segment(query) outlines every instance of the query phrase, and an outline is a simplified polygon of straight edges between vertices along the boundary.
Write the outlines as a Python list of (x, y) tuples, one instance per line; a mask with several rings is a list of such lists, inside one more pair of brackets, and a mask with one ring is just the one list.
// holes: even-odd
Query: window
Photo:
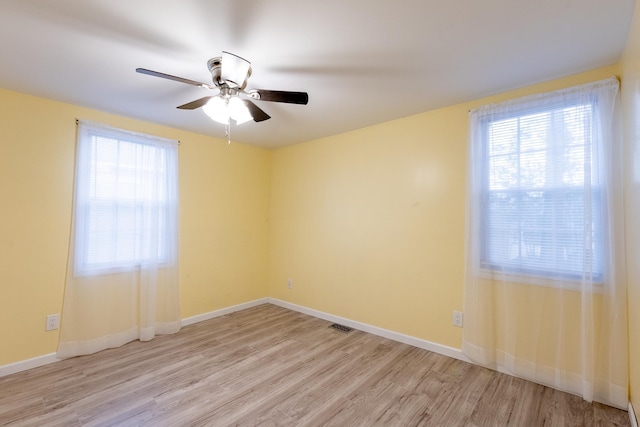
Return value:
[(623, 184), (624, 149), (620, 124), (619, 80), (613, 77), (591, 83), (477, 108), (470, 112), (465, 242), (464, 302), (466, 319), (462, 347), (464, 354), (478, 363), (505, 369), (521, 377), (538, 381), (582, 395), (585, 399), (624, 403), (627, 399), (626, 352), (627, 337)]
[(78, 130), (78, 151), (76, 181), (75, 246), (75, 275), (107, 273), (172, 262), (176, 250), (177, 184), (177, 142), (128, 132), (90, 123), (80, 122)]
[(592, 137), (597, 121), (598, 98), (560, 95), (541, 105), (513, 104), (511, 109), (495, 114), (480, 115), (477, 122), (482, 155), (480, 191), (480, 265), (483, 269), (541, 277), (582, 278), (586, 271), (594, 281), (601, 281), (603, 271), (602, 252), (603, 231), (601, 218), (602, 192), (600, 187), (598, 151)]

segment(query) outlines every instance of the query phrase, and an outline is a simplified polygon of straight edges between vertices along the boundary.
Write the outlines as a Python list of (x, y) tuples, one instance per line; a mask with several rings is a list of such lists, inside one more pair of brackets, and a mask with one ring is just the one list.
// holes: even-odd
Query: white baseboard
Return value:
[[(377, 327), (305, 307), (274, 298), (263, 298), (259, 299), (186, 318), (182, 319), (182, 326), (186, 326), (257, 306), (262, 304), (269, 303), (285, 308), (322, 319), (354, 328), (369, 333), (430, 351), (467, 362), (471, 362), (460, 350), (450, 347)], [(0, 367), (0, 377), (59, 361), (54, 353), (6, 365)]]
[(630, 400), (628, 406), (629, 420), (630, 418), (631, 427), (639, 427), (638, 425), (638, 421), (635, 413), (633, 405), (631, 401)]
[[(449, 357), (473, 364), (477, 364), (464, 355), (461, 350), (440, 344), (370, 325), (323, 312), (274, 298), (268, 298), (268, 302), (272, 304), (318, 318), (347, 326), (369, 333), (403, 343)], [(633, 427), (639, 427), (637, 421), (631, 402), (629, 402), (629, 416)], [(497, 371), (506, 374), (518, 377), (506, 368), (498, 368)], [(539, 383), (549, 387), (553, 387), (543, 383)], [(571, 393), (568, 389), (563, 391)]]
[[(439, 354), (470, 363), (474, 363), (463, 354), (461, 350), (440, 344), (363, 323), (302, 306), (274, 298), (263, 298), (182, 319), (182, 326), (186, 326), (257, 306), (268, 303), (325, 320), (343, 325), (369, 333)], [(0, 377), (42, 366), (59, 361), (55, 352), (45, 355), (6, 365), (0, 366)], [(639, 427), (633, 404), (629, 401), (628, 408), (629, 417), (632, 427)], [(512, 375), (509, 371), (504, 373)]]
[(220, 309), (198, 315), (182, 319), (182, 326), (186, 326), (229, 314), (234, 312), (243, 310), (270, 302), (268, 298), (259, 299)]
[(369, 333), (406, 344), (460, 360), (466, 362), (473, 363), (458, 349), (425, 340), (363, 323), (344, 318), (274, 298), (268, 298), (268, 302), (275, 305), (295, 311), (325, 320), (343, 325)]
[[(0, 377), (1, 377), (60, 361), (56, 356), (56, 353), (49, 354), (40, 356), (5, 365), (0, 366)], [(186, 326), (195, 323), (207, 320), (263, 304), (268, 303), (268, 297), (217, 310), (183, 319), (182, 320), (182, 326)]]
[(11, 374), (46, 365), (60, 360), (56, 358), (56, 353), (51, 353), (49, 354), (40, 356), (6, 365), (0, 366), (0, 377), (6, 376)]

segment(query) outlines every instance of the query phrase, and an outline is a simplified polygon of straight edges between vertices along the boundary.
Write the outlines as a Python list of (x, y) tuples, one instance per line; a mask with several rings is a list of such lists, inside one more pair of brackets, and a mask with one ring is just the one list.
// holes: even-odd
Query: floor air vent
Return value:
[(353, 331), (353, 328), (335, 323), (331, 325), (330, 326), (330, 327), (342, 332), (347, 333)]

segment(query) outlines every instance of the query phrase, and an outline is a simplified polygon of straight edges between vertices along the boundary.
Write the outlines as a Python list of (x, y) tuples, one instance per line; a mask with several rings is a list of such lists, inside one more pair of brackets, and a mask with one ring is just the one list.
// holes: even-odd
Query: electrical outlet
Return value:
[(463, 313), (459, 311), (453, 311), (453, 325), (459, 327), (463, 327)]
[(46, 320), (46, 331), (56, 330), (59, 329), (60, 318), (60, 314), (56, 314), (52, 315), (47, 315)]
[(287, 287), (290, 289), (292, 289), (293, 286), (293, 282), (291, 278), (289, 278), (287, 282)]

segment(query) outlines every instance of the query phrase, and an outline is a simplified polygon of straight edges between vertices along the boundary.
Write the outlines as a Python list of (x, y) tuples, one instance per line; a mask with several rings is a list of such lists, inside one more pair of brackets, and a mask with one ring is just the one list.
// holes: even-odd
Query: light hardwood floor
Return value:
[(267, 304), (186, 327), (177, 334), (159, 337), (148, 343), (135, 342), (93, 355), (75, 358), (0, 378), (0, 425), (39, 426), (119, 425), (180, 426), (441, 426), (562, 426), (629, 425), (628, 413), (599, 404), (589, 404), (578, 397), (430, 352), (355, 330), (347, 334), (328, 327), (329, 322)]

